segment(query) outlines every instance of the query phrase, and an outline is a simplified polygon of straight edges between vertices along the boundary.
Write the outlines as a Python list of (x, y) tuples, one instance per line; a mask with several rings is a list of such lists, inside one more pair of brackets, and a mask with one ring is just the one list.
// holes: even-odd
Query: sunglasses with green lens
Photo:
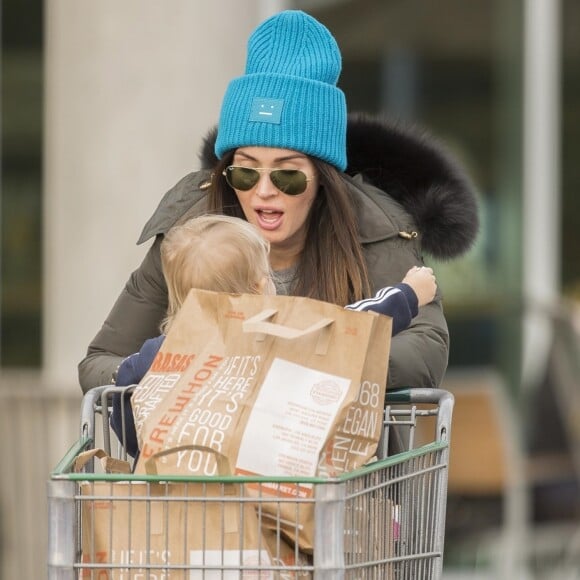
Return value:
[(267, 172), (273, 185), (284, 194), (292, 196), (302, 194), (306, 190), (308, 182), (312, 180), (301, 170), (288, 169), (253, 168), (233, 165), (227, 167), (223, 172), (227, 182), (233, 189), (244, 191), (248, 191), (254, 187), (258, 182), (262, 173)]

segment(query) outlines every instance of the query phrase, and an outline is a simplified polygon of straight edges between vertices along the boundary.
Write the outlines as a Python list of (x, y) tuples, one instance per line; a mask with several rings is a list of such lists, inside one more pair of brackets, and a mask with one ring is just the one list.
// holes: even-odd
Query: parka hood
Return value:
[[(478, 203), (475, 187), (465, 171), (443, 145), (423, 131), (398, 124), (382, 118), (359, 113), (349, 115), (347, 130), (347, 152), (348, 166), (345, 172), (352, 176), (361, 174), (367, 182), (383, 191), (401, 204), (412, 217), (421, 233), (422, 249), (436, 259), (445, 260), (458, 257), (469, 250), (475, 241), (479, 228)], [(213, 151), (218, 129), (214, 128), (205, 136), (199, 156), (204, 169), (210, 169), (218, 161)]]

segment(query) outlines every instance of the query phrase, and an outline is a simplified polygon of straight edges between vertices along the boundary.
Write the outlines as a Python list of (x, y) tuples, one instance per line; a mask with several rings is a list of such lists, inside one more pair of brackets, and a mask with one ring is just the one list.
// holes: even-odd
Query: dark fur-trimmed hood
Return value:
[[(395, 124), (383, 119), (362, 114), (351, 114), (348, 119), (347, 140), (348, 175), (362, 174), (366, 181), (384, 191), (401, 204), (412, 216), (421, 232), (423, 250), (437, 259), (444, 260), (457, 257), (469, 250), (475, 241), (479, 227), (478, 205), (476, 191), (466, 172), (443, 146), (425, 133)], [(204, 139), (200, 155), (203, 168), (211, 168), (217, 161), (214, 150), (217, 131), (214, 127)]]

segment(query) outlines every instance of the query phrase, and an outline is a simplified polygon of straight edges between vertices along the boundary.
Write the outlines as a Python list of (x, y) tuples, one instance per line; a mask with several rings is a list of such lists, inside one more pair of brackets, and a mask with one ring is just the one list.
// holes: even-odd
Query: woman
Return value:
[[(370, 296), (379, 289), (399, 282), (411, 267), (423, 264), (423, 251), (439, 259), (456, 257), (469, 249), (476, 236), (478, 224), (476, 197), (468, 179), (444, 152), (426, 140), (366, 117), (351, 117), (348, 122), (344, 95), (337, 85), (342, 59), (334, 38), (324, 26), (301, 11), (284, 11), (263, 22), (250, 37), (245, 75), (232, 80), (224, 96), (218, 127), (206, 137), (201, 156), (203, 169), (187, 176), (168, 192), (142, 232), (139, 244), (155, 236), (154, 242), (139, 269), (134, 272), (78, 368), (82, 390), (108, 383), (123, 358), (137, 351), (146, 339), (156, 336), (167, 308), (167, 290), (162, 273), (159, 249), (164, 234), (176, 223), (211, 211), (244, 218), (257, 227), (270, 246), (270, 261), (278, 294), (304, 295), (344, 306)], [(392, 339), (388, 388), (400, 386), (438, 387), (447, 367), (449, 340), (440, 295), (422, 309), (409, 328)]]

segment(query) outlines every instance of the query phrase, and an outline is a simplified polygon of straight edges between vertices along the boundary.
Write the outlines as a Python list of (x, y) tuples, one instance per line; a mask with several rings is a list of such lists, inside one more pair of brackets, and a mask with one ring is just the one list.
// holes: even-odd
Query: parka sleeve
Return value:
[(94, 387), (111, 383), (113, 373), (125, 357), (138, 351), (145, 340), (159, 335), (159, 327), (167, 311), (167, 290), (161, 267), (160, 248), (162, 236), (158, 235), (138, 269), (133, 272), (101, 328), (88, 347), (86, 357), (78, 364), (78, 376), (83, 393)]
[[(387, 384), (388, 389), (403, 387), (435, 388), (441, 386), (448, 363), (449, 343), (448, 326), (443, 312), (441, 292), (438, 288), (435, 300), (431, 303), (421, 307), (409, 327), (392, 337)], [(400, 232), (416, 231), (417, 227), (400, 205), (394, 203), (382, 192), (373, 198), (378, 201), (378, 209), (367, 210), (365, 215), (361, 220), (367, 239), (363, 247), (372, 288), (374, 292), (383, 287), (395, 285), (400, 282), (411, 267), (424, 265), (422, 254), (420, 237), (410, 236), (399, 236)]]
[(403, 387), (417, 387), (438, 388), (442, 383), (448, 363), (449, 339), (447, 324), (444, 316), (440, 299), (436, 299), (433, 303), (419, 308), (419, 314), (413, 320), (410, 327), (392, 338), (387, 385), (388, 389)]

